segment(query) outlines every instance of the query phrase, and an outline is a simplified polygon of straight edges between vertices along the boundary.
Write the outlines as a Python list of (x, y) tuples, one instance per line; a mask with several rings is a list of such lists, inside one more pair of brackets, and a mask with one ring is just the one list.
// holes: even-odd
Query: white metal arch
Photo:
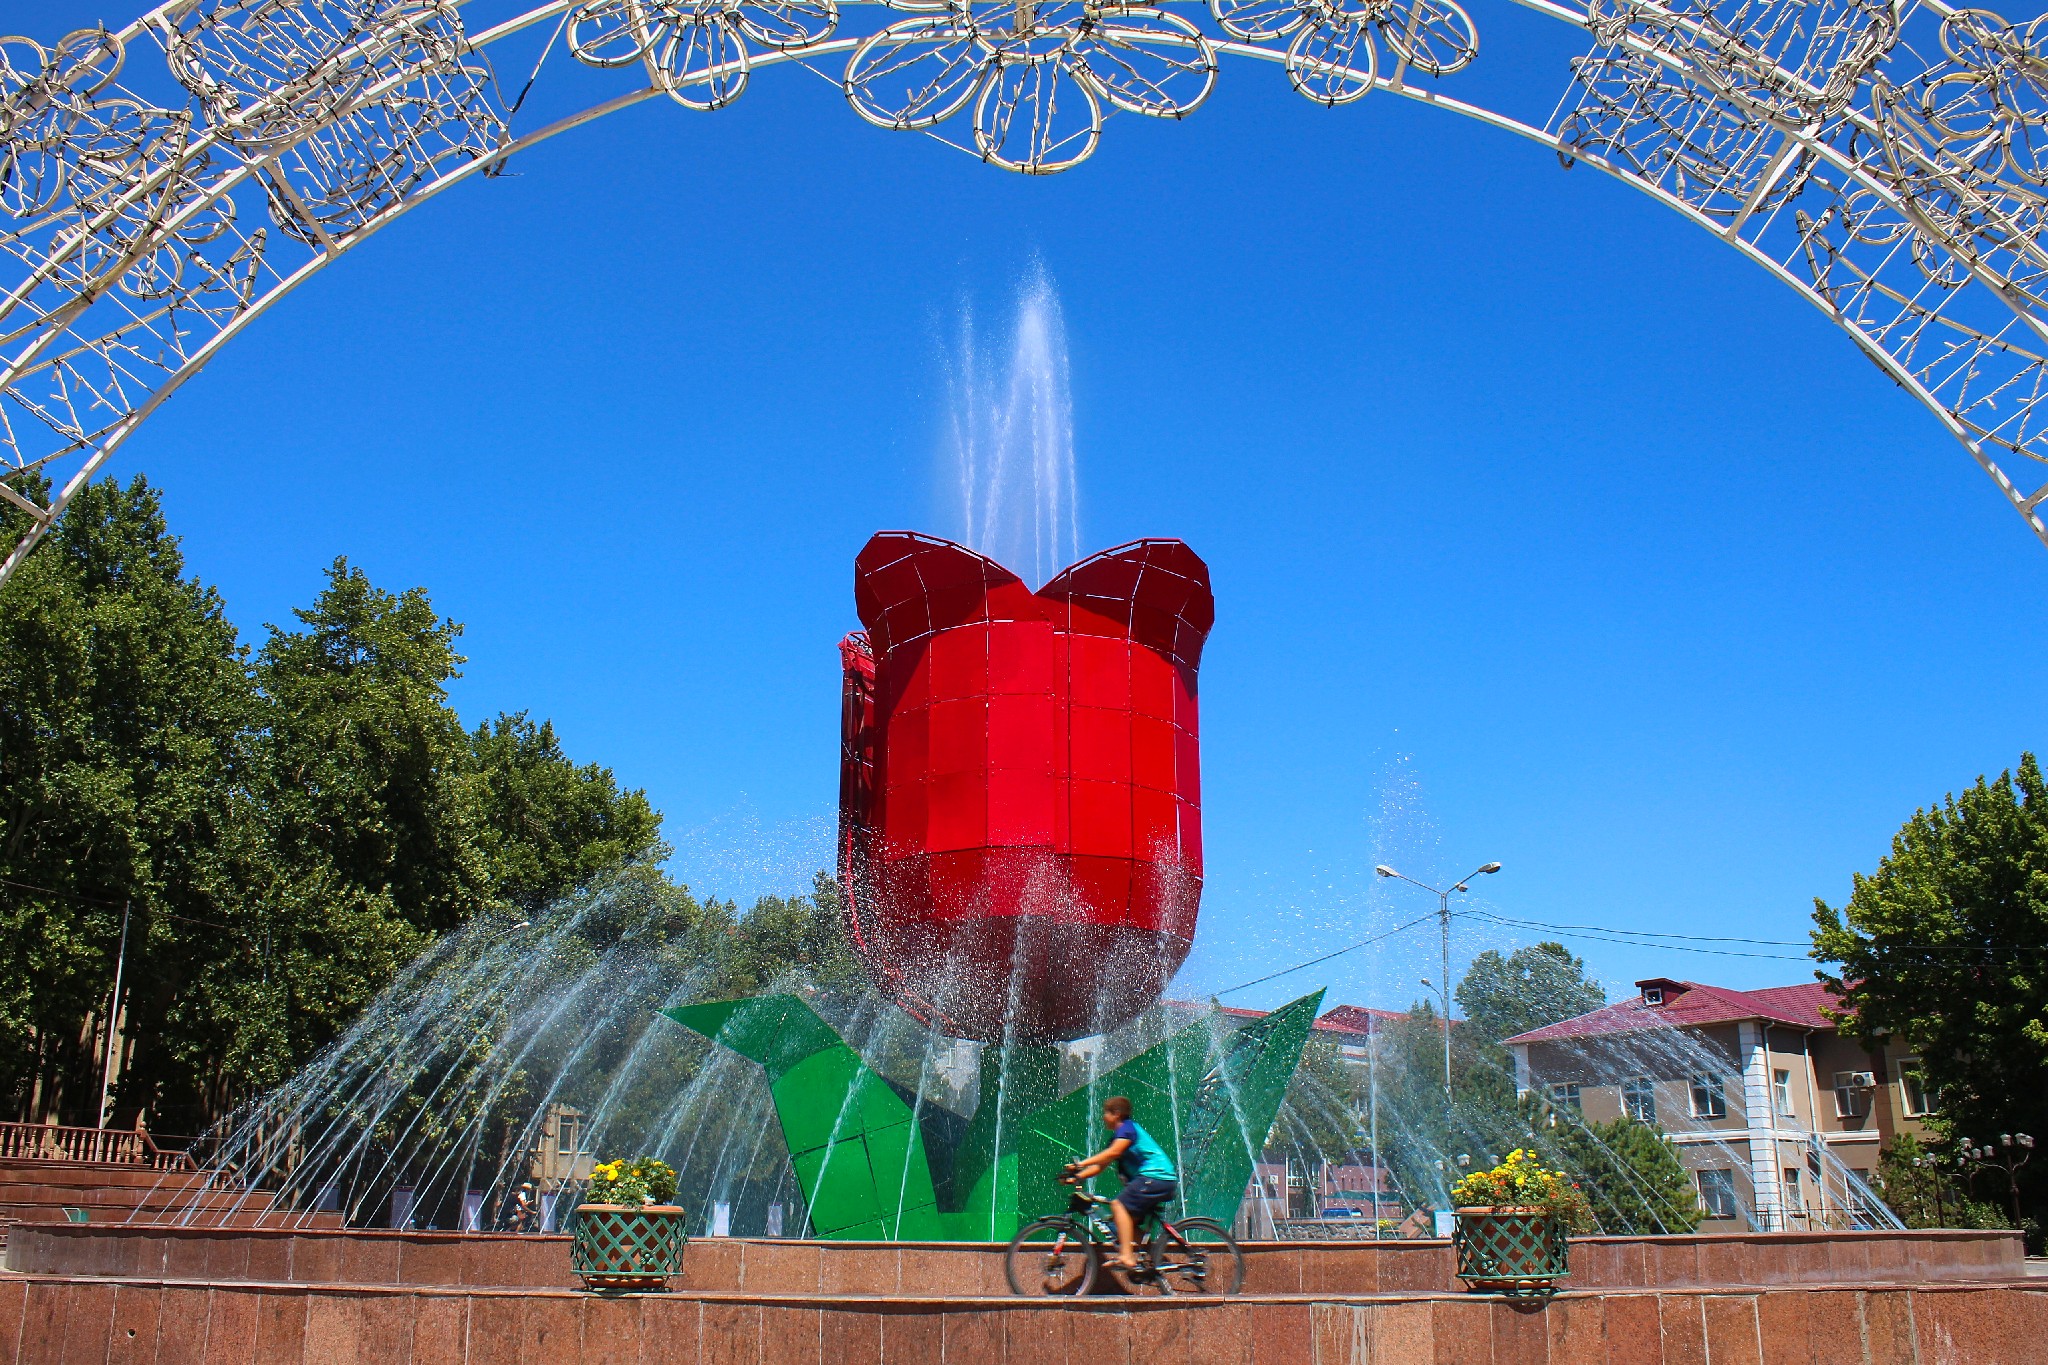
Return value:
[[(1989, 13), (1909, 0), (1514, 0), (1586, 35), (1552, 111), (1491, 108), (1452, 93), (1479, 57), (1479, 26), (1454, 0), (657, 0), (173, 0), (117, 33), (94, 29), (50, 41), (0, 41), (0, 498), (27, 516), (0, 569), (3, 583), (76, 492), (172, 391), (291, 288), (421, 202), (555, 135), (656, 95), (708, 112), (741, 97), (756, 72), (799, 63), (839, 84), (855, 114), (881, 127), (923, 131), (1004, 169), (1050, 174), (1086, 158), (1118, 112), (1180, 119), (1198, 110), (1228, 56), (1277, 64), (1300, 94), (1335, 106), (1379, 90), (1478, 119), (1621, 178), (1729, 243), (1824, 312), (1948, 427), (2045, 543), (2048, 472), (2023, 489), (2006, 471), (2048, 461), (2048, 18), (2018, 29)], [(622, 88), (590, 104), (564, 67), (617, 69)], [(500, 86), (491, 61), (533, 74)]]

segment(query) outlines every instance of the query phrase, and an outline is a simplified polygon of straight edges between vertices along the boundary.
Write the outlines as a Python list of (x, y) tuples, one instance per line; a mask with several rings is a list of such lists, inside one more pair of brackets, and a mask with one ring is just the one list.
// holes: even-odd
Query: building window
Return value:
[(1801, 1176), (1801, 1170), (1797, 1167), (1785, 1167), (1783, 1171), (1783, 1185), (1785, 1208), (1790, 1211), (1803, 1211), (1805, 1206)]
[(1643, 991), (1643, 999), (1645, 1004), (1651, 1006), (1662, 1006), (1664, 999), (1664, 993), (1662, 989), (1657, 987), (1646, 987)]
[(574, 1156), (578, 1149), (578, 1125), (576, 1119), (563, 1115), (557, 1119), (556, 1154), (560, 1156)]
[(1568, 1108), (1575, 1113), (1581, 1113), (1582, 1109), (1579, 1083), (1559, 1083), (1547, 1087), (1549, 1097), (1553, 1105), (1560, 1108)]
[(1694, 1118), (1723, 1119), (1727, 1113), (1724, 1079), (1718, 1075), (1704, 1073), (1692, 1076), (1690, 1083), (1691, 1113)]
[(1708, 1217), (1733, 1219), (1737, 1216), (1734, 1176), (1730, 1169), (1702, 1169), (1697, 1174), (1701, 1206)]
[(1641, 1123), (1654, 1125), (1657, 1121), (1656, 1102), (1653, 1082), (1647, 1078), (1635, 1078), (1624, 1081), (1621, 1091), (1624, 1111), (1627, 1117)]
[(1903, 1063), (1900, 1069), (1900, 1082), (1903, 1114), (1908, 1117), (1924, 1117), (1933, 1111), (1929, 1101), (1921, 1064), (1916, 1060)]
[(1841, 1118), (1865, 1117), (1869, 1113), (1870, 1098), (1874, 1083), (1873, 1073), (1845, 1071), (1834, 1074), (1834, 1091), (1837, 1116)]
[(1775, 1111), (1779, 1116), (1790, 1117), (1795, 1115), (1793, 1104), (1791, 1081), (1791, 1072), (1786, 1069), (1776, 1069), (1773, 1073), (1773, 1094)]

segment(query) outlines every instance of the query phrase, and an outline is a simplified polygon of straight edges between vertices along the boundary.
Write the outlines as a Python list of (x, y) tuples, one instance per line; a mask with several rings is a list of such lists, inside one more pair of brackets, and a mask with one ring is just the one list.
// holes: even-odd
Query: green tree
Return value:
[(256, 661), (262, 728), (250, 782), (262, 825), (261, 856), (248, 870), (250, 899), (239, 942), (225, 945), (167, 1008), (170, 1048), (188, 1070), (193, 1106), (202, 1118), (222, 1113), (239, 1099), (276, 1083), (330, 1039), (437, 935), (491, 903), (489, 875), (477, 830), (482, 782), (475, 774), (468, 734), (446, 701), (446, 686), (463, 660), (453, 647), (461, 627), (436, 616), (422, 589), (393, 595), (338, 558), (313, 606), (295, 613), (302, 630), (273, 628)]
[[(602, 767), (572, 763), (549, 726), (517, 713), (468, 732), (447, 702), (446, 684), (457, 675), (459, 626), (436, 615), (423, 589), (389, 594), (339, 559), (315, 604), (270, 637), (252, 665), (216, 593), (189, 576), (154, 489), (139, 481), (90, 485), (0, 595), (0, 1103), (20, 1118), (94, 1124), (124, 904), (132, 912), (121, 1006), (125, 1044), (110, 1119), (125, 1127), (141, 1112), (155, 1130), (192, 1132), (303, 1064), (441, 932), (495, 906), (534, 905), (661, 852), (658, 814)], [(0, 504), (0, 524), (15, 530), (19, 515)]]
[(1449, 1187), (1459, 1177), (1458, 1157), (1490, 1165), (1518, 1145), (1524, 1125), (1518, 1117), (1514, 1083), (1503, 1052), (1464, 1021), (1450, 1024), (1450, 1097), (1445, 1092), (1445, 1025), (1428, 1002), (1417, 1002), (1406, 1015), (1388, 1024), (1375, 1040), (1381, 1158), (1410, 1206), (1449, 1207)]
[(1887, 1205), (1911, 1228), (2002, 1228), (2009, 1225), (2009, 1216), (1993, 1202), (1973, 1200), (1967, 1187), (1940, 1157), (1926, 1148), (1913, 1135), (1901, 1133), (1881, 1149), (1875, 1182)]
[[(1532, 1143), (1552, 1164), (1570, 1174), (1587, 1195), (1601, 1232), (1611, 1235), (1643, 1235), (1694, 1232), (1702, 1217), (1697, 1197), (1674, 1144), (1655, 1127), (1626, 1118), (1604, 1123), (1586, 1123), (1567, 1110), (1531, 1123)], [(1536, 1114), (1525, 1107), (1525, 1116), (1535, 1120)], [(1524, 1106), (1539, 1106), (1532, 1097)]]
[[(101, 1063), (124, 904), (132, 911), (125, 982), (126, 1036), (133, 1050), (117, 1121), (126, 1123), (168, 1067), (166, 1013), (247, 914), (241, 878), (260, 837), (248, 793), (257, 702), (243, 652), (216, 592), (188, 576), (155, 490), (139, 477), (124, 488), (109, 480), (82, 488), (63, 520), (0, 593), (0, 990), (0, 1091), (23, 1118), (97, 1124)], [(0, 509), (7, 536), (17, 532), (18, 514)]]
[[(1871, 1046), (1888, 1035), (1905, 1039), (1920, 1054), (1927, 1079), (1940, 1098), (1935, 1128), (1953, 1136), (2025, 1131), (2048, 1139), (2048, 963), (2048, 792), (2033, 754), (2027, 753), (2016, 768), (1917, 812), (1900, 830), (1874, 873), (1856, 876), (1848, 903), (1839, 909), (1815, 901), (1814, 957), (1838, 966), (1845, 1026)], [(2048, 1171), (2035, 1162), (2020, 1174), (2022, 1207), (2037, 1225), (2048, 1212)]]
[(326, 586), (311, 608), (294, 611), (304, 630), (274, 628), (257, 661), (257, 676), (269, 704), (268, 803), (278, 857), (329, 895), (338, 895), (417, 931), (444, 931), (489, 899), (490, 879), (477, 830), (481, 784), (472, 777), (469, 738), (447, 701), (446, 688), (465, 660), (453, 647), (463, 627), (437, 616), (423, 588), (392, 595), (341, 558), (328, 569)]
[(1554, 941), (1519, 948), (1506, 955), (1490, 949), (1476, 956), (1454, 995), (1471, 1027), (1488, 1042), (1495, 1042), (1596, 1009), (1607, 1002), (1603, 988), (1585, 975), (1585, 962)]
[(815, 874), (812, 895), (787, 897), (771, 895), (760, 898), (744, 917), (734, 918), (734, 908), (729, 901), (722, 912), (731, 925), (721, 962), (720, 989), (731, 995), (753, 994), (773, 988), (790, 977), (836, 997), (866, 992), (870, 981), (848, 944), (841, 924), (839, 890), (836, 880), (822, 871)]
[(641, 790), (621, 791), (612, 771), (596, 764), (575, 765), (562, 751), (551, 722), (535, 723), (522, 711), (479, 726), (469, 740), (479, 778), (477, 828), (488, 880), (494, 895), (529, 908), (550, 901), (626, 863), (650, 857), (658, 848), (660, 819)]

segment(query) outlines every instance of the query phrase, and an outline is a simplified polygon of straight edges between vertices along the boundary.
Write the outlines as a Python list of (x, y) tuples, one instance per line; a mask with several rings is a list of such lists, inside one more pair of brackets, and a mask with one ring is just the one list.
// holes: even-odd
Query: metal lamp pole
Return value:
[(1438, 896), (1440, 903), (1439, 916), (1441, 947), (1441, 983), (1439, 990), (1442, 1007), (1445, 1112), (1448, 1132), (1453, 1104), (1452, 1062), (1449, 985), (1450, 925), (1449, 896), (1454, 892), (1468, 892), (1471, 876), (1496, 874), (1503, 865), (1496, 861), (1486, 863), (1448, 888), (1437, 888), (1400, 873), (1390, 866), (1383, 864), (1374, 868), (1378, 876), (1411, 883)]
[(2036, 1143), (2032, 1134), (2022, 1133), (2000, 1133), (1996, 1147), (1990, 1143), (1975, 1146), (1968, 1137), (1959, 1139), (1960, 1157), (1978, 1168), (2002, 1169), (2007, 1176), (2014, 1224), (2016, 1228), (2023, 1223), (2017, 1186), (2017, 1171), (2031, 1160)]

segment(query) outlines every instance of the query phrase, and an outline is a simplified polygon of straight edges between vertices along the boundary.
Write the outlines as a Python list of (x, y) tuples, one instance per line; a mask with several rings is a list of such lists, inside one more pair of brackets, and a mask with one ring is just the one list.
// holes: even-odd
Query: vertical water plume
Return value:
[(1035, 262), (1019, 284), (1008, 345), (994, 350), (978, 335), (972, 308), (962, 305), (957, 344), (949, 364), (947, 442), (957, 481), (962, 535), (965, 543), (1039, 585), (1080, 557), (1068, 346), (1059, 294), (1042, 264)]

